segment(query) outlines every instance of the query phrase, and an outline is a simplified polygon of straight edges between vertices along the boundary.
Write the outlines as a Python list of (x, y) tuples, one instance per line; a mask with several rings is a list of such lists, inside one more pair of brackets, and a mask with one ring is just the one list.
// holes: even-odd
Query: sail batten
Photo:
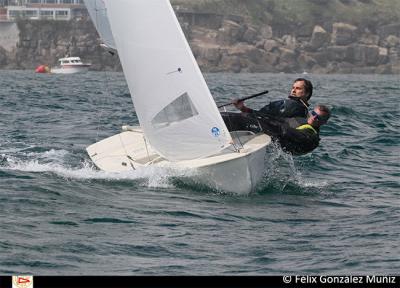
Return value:
[(154, 149), (162, 156), (171, 161), (189, 160), (209, 156), (219, 152), (230, 144), (231, 138), (187, 42), (169, 0), (104, 0), (105, 5), (113, 36), (140, 124), (148, 140)]

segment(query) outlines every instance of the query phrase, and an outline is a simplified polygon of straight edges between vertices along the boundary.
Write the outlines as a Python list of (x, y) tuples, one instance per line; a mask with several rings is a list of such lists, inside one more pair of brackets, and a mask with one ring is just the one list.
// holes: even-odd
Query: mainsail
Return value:
[(85, 5), (94, 24), (101, 38), (105, 45), (109, 48), (116, 49), (114, 40), (109, 23), (106, 12), (105, 5), (103, 0), (84, 0)]
[(150, 145), (162, 156), (171, 161), (189, 160), (209, 156), (217, 153), (230, 145), (232, 139), (225, 125), (183, 33), (169, 0), (104, 0), (105, 5), (113, 36), (140, 124)]

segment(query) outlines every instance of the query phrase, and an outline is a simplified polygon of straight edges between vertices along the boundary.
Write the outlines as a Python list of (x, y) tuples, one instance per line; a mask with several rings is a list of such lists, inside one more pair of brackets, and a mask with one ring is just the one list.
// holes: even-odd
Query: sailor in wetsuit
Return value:
[(318, 147), (320, 139), (319, 136), (319, 129), (322, 125), (326, 124), (331, 115), (329, 108), (324, 105), (317, 105), (314, 110), (309, 113), (307, 118), (300, 117), (290, 118), (267, 116), (257, 111), (253, 113), (241, 115), (241, 114), (232, 120), (231, 117), (225, 118), (224, 119), (229, 130), (234, 131), (242, 130), (251, 131), (257, 133), (262, 131), (271, 137), (273, 141), (277, 141), (279, 143), (283, 150), (294, 155), (300, 155), (308, 153)]
[[(313, 90), (313, 86), (311, 82), (303, 78), (299, 78), (294, 81), (291, 92), (288, 98), (271, 102), (256, 112), (269, 116), (280, 117), (307, 117), (309, 103), (308, 102), (312, 95)], [(235, 100), (232, 103), (242, 112), (247, 113), (251, 113), (255, 111), (245, 106), (243, 101)]]
[(221, 114), (226, 124), (229, 131), (248, 130), (256, 133), (262, 131), (269, 135), (275, 140), (279, 142), (284, 150), (295, 155), (299, 155), (307, 153), (316, 148), (319, 144), (319, 127), (327, 122), (330, 116), (330, 111), (326, 106), (322, 105), (317, 106), (313, 112), (312, 116), (308, 115), (308, 100), (312, 97), (313, 87), (311, 82), (303, 78), (299, 78), (294, 81), (289, 98), (282, 100), (274, 101), (257, 111), (249, 108), (244, 105), (243, 101), (235, 100), (232, 103), (243, 113), (236, 113), (222, 112)]
[(331, 115), (329, 108), (324, 105), (317, 105), (314, 110), (310, 112), (307, 118), (295, 128), (291, 127), (289, 123), (282, 118), (272, 118), (272, 116), (268, 122), (264, 117), (262, 122), (260, 122), (263, 131), (279, 143), (284, 151), (288, 152), (294, 155), (300, 155), (308, 153), (318, 147), (320, 139), (319, 134), (320, 127), (325, 124), (326, 124)]
[[(247, 130), (252, 127), (251, 132), (258, 126), (259, 127), (258, 123), (263, 121), (262, 117), (265, 117), (265, 121), (269, 121), (271, 117), (285, 118), (291, 127), (296, 128), (300, 122), (307, 117), (309, 103), (308, 102), (312, 95), (313, 89), (313, 85), (309, 80), (302, 78), (298, 78), (293, 83), (289, 98), (270, 102), (270, 103), (257, 111), (249, 108), (245, 106), (243, 101), (236, 99), (232, 101), (236, 108), (240, 110), (243, 113), (221, 112), (221, 114), (230, 131), (239, 130)], [(257, 116), (258, 120), (254, 121), (254, 116)]]

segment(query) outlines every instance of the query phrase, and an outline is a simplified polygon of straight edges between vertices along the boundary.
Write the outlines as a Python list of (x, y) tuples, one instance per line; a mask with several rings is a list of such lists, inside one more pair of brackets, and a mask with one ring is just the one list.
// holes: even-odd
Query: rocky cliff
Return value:
[(15, 23), (0, 23), (0, 69), (33, 69), (42, 63), (51, 66), (55, 66), (58, 59), (67, 55), (74, 56), (80, 56), (84, 62), (92, 62), (92, 70), (121, 70), (121, 66), (117, 56), (113, 57), (98, 45), (100, 44), (97, 33), (92, 23), (89, 19), (75, 21), (54, 21), (22, 20)]
[(374, 33), (367, 29), (363, 29), (348, 23), (337, 22), (332, 24), (328, 31), (319, 25), (314, 26), (311, 33), (307, 35), (296, 36), (295, 32), (278, 37), (270, 25), (256, 26), (246, 23), (244, 19), (223, 19), (219, 28), (211, 29), (206, 27), (194, 26), (189, 29), (192, 49), (201, 66), (208, 71), (261, 72), (289, 72), (338, 73), (400, 73), (400, 23), (386, 25), (381, 27)]
[[(277, 25), (261, 23), (256, 24), (248, 17), (237, 15), (208, 12), (198, 12), (191, 10), (177, 10), (179, 19), (200, 66), (204, 72), (290, 72), (300, 73), (304, 71), (314, 73), (387, 73), (400, 74), (400, 23), (390, 23), (371, 29), (363, 25), (358, 26), (350, 23), (336, 22), (314, 25), (309, 30), (301, 26), (297, 31), (294, 26), (290, 29)], [(33, 69), (40, 64), (56, 65), (57, 59), (68, 54), (81, 57), (84, 61), (91, 62), (93, 70), (121, 70), (118, 56), (112, 56), (100, 47), (97, 33), (89, 19), (77, 21), (64, 22), (48, 21), (19, 21), (15, 23), (0, 23), (0, 69)]]

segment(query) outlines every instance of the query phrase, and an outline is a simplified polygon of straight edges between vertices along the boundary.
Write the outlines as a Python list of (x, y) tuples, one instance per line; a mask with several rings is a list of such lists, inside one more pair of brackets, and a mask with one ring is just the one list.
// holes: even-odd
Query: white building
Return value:
[(24, 0), (12, 1), (10, 0), (8, 4), (13, 4), (6, 7), (7, 9), (7, 18), (12, 21), (18, 19), (45, 20), (70, 20), (77, 17), (80, 17), (87, 14), (86, 9), (84, 5), (83, 0)]
[(83, 0), (0, 0), (0, 5), (7, 6), (23, 6), (31, 4), (65, 4), (80, 5), (84, 5)]

